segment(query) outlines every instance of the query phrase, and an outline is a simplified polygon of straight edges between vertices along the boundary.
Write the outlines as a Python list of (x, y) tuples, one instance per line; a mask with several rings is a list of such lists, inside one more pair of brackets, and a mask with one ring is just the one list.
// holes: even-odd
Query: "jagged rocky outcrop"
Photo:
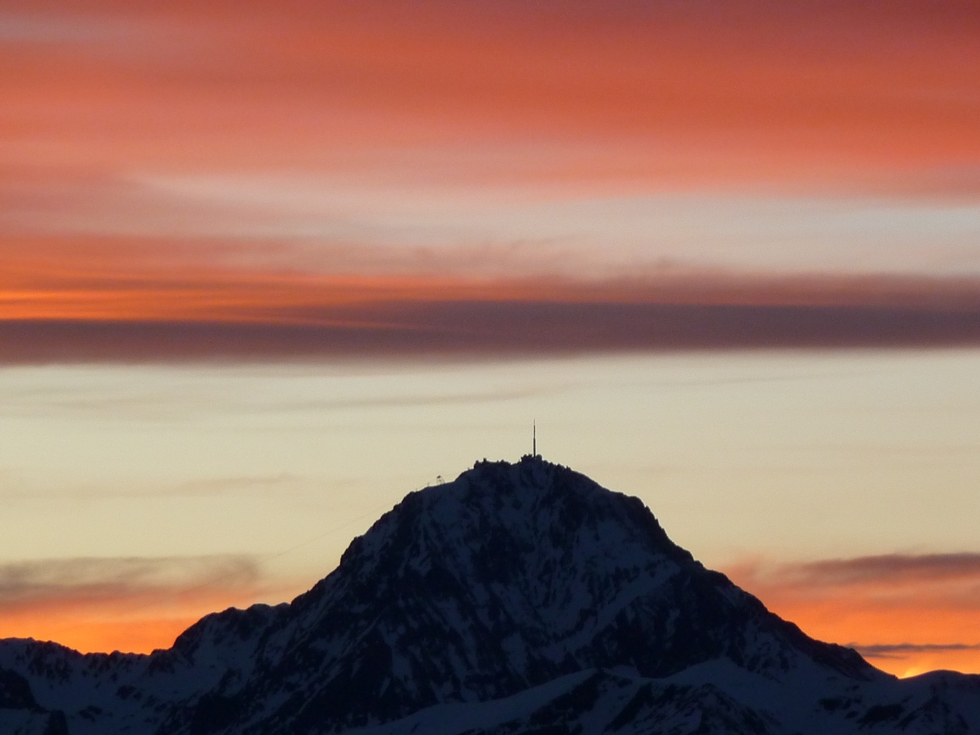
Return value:
[(652, 514), (639, 500), (605, 490), (582, 475), (532, 456), (516, 464), (481, 462), (452, 483), (412, 493), (348, 548), (337, 570), (290, 604), (234, 610), (207, 616), (182, 634), (171, 649), (148, 655), (83, 655), (53, 644), (14, 640), (0, 641), (0, 732), (201, 735), (228, 733), (256, 735), (357, 732), (362, 735), (608, 733), (980, 733), (980, 678), (943, 672), (901, 681), (873, 668), (850, 649), (813, 640), (669, 540)]

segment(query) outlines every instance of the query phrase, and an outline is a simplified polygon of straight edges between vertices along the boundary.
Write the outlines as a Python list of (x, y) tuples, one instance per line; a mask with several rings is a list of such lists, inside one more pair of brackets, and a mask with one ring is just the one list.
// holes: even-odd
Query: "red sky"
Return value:
[[(978, 261), (972, 245), (980, 167), (978, 19), (968, 3), (602, 3), (383, 3), (188, 3), (5, 3), (0, 20), (0, 63), (11, 72), (0, 78), (0, 194), (2, 319), (289, 321), (291, 312), (331, 311), (337, 304), (426, 300), (630, 301), (776, 304), (877, 302), (928, 302), (930, 308), (976, 304)], [(684, 241), (684, 217), (711, 216), (712, 200), (692, 204), (693, 213), (666, 212), (636, 226), (650, 242), (617, 242), (614, 213), (598, 214), (599, 235), (563, 230), (549, 203), (682, 194), (727, 194), (768, 199), (822, 197), (840, 200), (835, 216), (862, 201), (893, 198), (895, 208), (939, 207), (905, 248), (887, 244), (888, 229), (839, 252), (827, 250), (834, 239), (854, 239), (886, 213), (874, 209), (837, 229), (797, 233), (788, 246), (761, 221), (794, 213), (764, 210), (739, 239), (721, 240), (706, 254)], [(508, 227), (443, 225), (472, 200), (500, 198)], [(896, 269), (904, 276), (931, 275), (937, 280), (873, 283), (871, 276)], [(390, 212), (434, 208), (425, 221), (403, 220)], [(785, 276), (816, 280), (800, 294), (785, 286)], [(967, 229), (935, 230), (955, 216), (968, 219)], [(680, 230), (668, 244), (657, 228), (665, 223)], [(512, 210), (523, 198), (539, 209)], [(949, 205), (968, 208), (943, 219)]]
[[(415, 2), (362, 3), (87, 3), (5, 3), (4, 66), (19, 73), (4, 75), (6, 159), (30, 169), (118, 170), (149, 166), (192, 169), (218, 164), (239, 170), (264, 166), (318, 168), (348, 154), (449, 142), (626, 143), (631, 154), (626, 172), (675, 187), (680, 183), (804, 182), (854, 185), (864, 179), (883, 187), (939, 185), (919, 178), (929, 172), (955, 187), (957, 171), (969, 175), (976, 159), (977, 17), (970, 3), (897, 2), (623, 3), (461, 3)], [(600, 159), (553, 173), (590, 177), (609, 165)]]
[[(726, 570), (734, 581), (760, 597), (771, 610), (794, 622), (813, 637), (854, 645), (876, 666), (903, 676), (938, 668), (980, 672), (980, 639), (975, 631), (980, 602), (977, 592), (980, 581), (980, 555), (966, 553), (941, 555), (890, 555), (779, 565), (750, 562)], [(893, 641), (890, 645), (859, 645), (871, 641)]]
[[(975, 346), (980, 340), (980, 17), (973, 2), (781, 2), (422, 2), (42, 2), (0, 2), (0, 357), (0, 364), (144, 361), (313, 359), (433, 353), (484, 357), (689, 348)], [(803, 588), (783, 570), (772, 578), (739, 572), (771, 607), (832, 640), (864, 642), (887, 621), (930, 633), (912, 644), (967, 644), (974, 609), (906, 592), (882, 602), (879, 581)], [(176, 628), (219, 599), (248, 601), (235, 591), (195, 598), (184, 611), (123, 624), (92, 622), (120, 636), (112, 645), (139, 650), (166, 644)], [(896, 671), (942, 663), (980, 670), (974, 649), (926, 647), (874, 662)], [(29, 633), (27, 622), (59, 618), (58, 605), (4, 607), (0, 599), (0, 635)], [(84, 649), (110, 645), (101, 633), (77, 637), (57, 621), (37, 627)], [(112, 609), (115, 593), (86, 602), (86, 611)]]

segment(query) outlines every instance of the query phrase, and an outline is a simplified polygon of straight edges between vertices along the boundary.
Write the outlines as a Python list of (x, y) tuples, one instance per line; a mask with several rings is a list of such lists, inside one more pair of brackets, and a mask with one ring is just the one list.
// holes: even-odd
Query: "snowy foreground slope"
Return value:
[(818, 734), (879, 733), (927, 734), (980, 733), (980, 677), (942, 672), (901, 681), (870, 666), (855, 651), (813, 640), (670, 541), (651, 513), (636, 499), (607, 491), (579, 473), (527, 456), (516, 464), (482, 462), (452, 483), (412, 493), (349, 547), (336, 571), (288, 605), (232, 610), (206, 617), (182, 634), (171, 649), (147, 655), (83, 655), (53, 644), (21, 640), (0, 640), (0, 733), (92, 734), (282, 735), (346, 732), (362, 735), (454, 735), (702, 733)]

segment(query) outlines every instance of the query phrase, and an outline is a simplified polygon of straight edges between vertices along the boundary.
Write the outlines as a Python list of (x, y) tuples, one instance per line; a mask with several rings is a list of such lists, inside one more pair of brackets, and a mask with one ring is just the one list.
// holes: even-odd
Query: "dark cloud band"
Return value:
[(482, 358), (561, 355), (632, 351), (728, 350), (771, 348), (912, 348), (980, 345), (980, 309), (876, 306), (797, 306), (613, 303), (581, 303), (505, 301), (386, 302), (330, 314), (303, 315), (303, 320), (236, 322), (178, 321), (0, 320), (0, 365), (78, 362), (276, 362), (296, 360), (363, 358), (471, 357)]
[(795, 569), (795, 574), (809, 584), (860, 585), (871, 583), (896, 584), (923, 582), (931, 583), (947, 580), (980, 579), (980, 553), (962, 553), (911, 555), (894, 554), (843, 559), (824, 560), (801, 565)]

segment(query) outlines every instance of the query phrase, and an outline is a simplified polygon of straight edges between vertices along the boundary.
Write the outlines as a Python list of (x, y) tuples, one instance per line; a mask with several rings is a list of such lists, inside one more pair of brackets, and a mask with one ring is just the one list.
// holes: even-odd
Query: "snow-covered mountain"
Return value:
[(95, 735), (130, 733), (153, 735), (299, 735), (346, 732), (362, 735), (516, 735), (690, 733), (828, 734), (871, 733), (980, 733), (980, 677), (939, 672), (901, 681), (872, 667), (850, 649), (813, 640), (669, 540), (653, 515), (638, 499), (607, 491), (582, 475), (532, 456), (514, 464), (481, 462), (452, 483), (412, 493), (347, 548), (338, 569), (291, 603), (208, 615), (180, 636), (172, 648), (149, 655), (80, 654), (55, 644), (21, 640), (0, 640), (0, 733)]

